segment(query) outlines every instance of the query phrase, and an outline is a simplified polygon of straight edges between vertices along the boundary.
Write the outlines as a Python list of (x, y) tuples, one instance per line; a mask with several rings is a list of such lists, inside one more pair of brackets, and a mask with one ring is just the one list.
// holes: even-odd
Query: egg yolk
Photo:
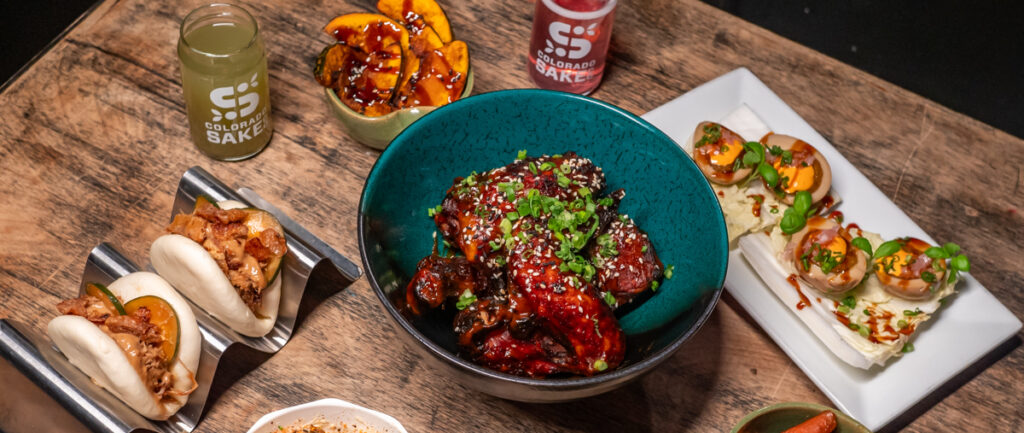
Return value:
[(845, 257), (847, 250), (847, 242), (843, 239), (837, 235), (825, 248), (832, 252), (832, 257)]
[(781, 166), (781, 160), (778, 160), (774, 165), (779, 174), (780, 178), (788, 178), (784, 191), (789, 194), (794, 194), (799, 191), (805, 191), (810, 189), (813, 185), (815, 172), (813, 166), (800, 167), (796, 166)]
[(886, 258), (883, 263), (891, 264), (891, 267), (884, 272), (897, 277), (901, 275), (904, 269), (910, 262), (913, 255), (905, 250), (901, 249), (891, 256), (888, 256), (893, 258)]
[(724, 167), (733, 165), (736, 159), (742, 151), (744, 147), (737, 141), (733, 141), (728, 143), (723, 143), (721, 147), (714, 152), (710, 157), (710, 162), (715, 165)]

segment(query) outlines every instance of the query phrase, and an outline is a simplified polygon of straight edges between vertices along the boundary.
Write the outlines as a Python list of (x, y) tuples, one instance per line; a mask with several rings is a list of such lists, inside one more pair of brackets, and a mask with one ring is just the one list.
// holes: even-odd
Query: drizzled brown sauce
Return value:
[(752, 214), (756, 217), (761, 217), (762, 204), (764, 200), (764, 196), (761, 194), (751, 194), (746, 197), (754, 199), (754, 203), (752, 206)]
[(810, 301), (807, 297), (802, 291), (796, 275), (791, 273), (787, 278), (787, 280), (796, 290), (801, 300), (796, 304), (796, 309), (801, 310), (811, 305)]

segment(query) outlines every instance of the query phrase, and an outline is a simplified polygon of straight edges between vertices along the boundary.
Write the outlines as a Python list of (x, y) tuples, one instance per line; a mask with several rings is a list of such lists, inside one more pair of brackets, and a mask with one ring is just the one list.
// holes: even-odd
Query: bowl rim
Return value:
[(436, 109), (470, 97), (475, 83), (474, 75), (472, 66), (468, 66), (465, 86), (463, 91), (456, 100), (439, 106), (429, 105), (412, 106), (392, 111), (386, 114), (379, 116), (367, 116), (354, 110), (343, 102), (332, 87), (322, 86), (326, 97), (331, 104), (345, 111), (347, 115), (365, 122), (373, 121), (378, 122), (385, 122), (400, 115), (400, 113), (416, 113), (420, 111), (427, 113)]
[(390, 415), (343, 400), (335, 398), (326, 398), (283, 408), (266, 414), (259, 418), (249, 429), (246, 433), (258, 433), (262, 430), (273, 425), (275, 421), (287, 417), (294, 417), (295, 413), (310, 409), (319, 409), (325, 412), (334, 409), (350, 410), (368, 417), (375, 418), (392, 429), (394, 433), (407, 433), (407, 431), (399, 421)]
[[(722, 294), (728, 267), (728, 248), (724, 253), (724, 267), (718, 287), (711, 293), (708, 305), (699, 315), (692, 326), (664, 348), (633, 364), (618, 368), (610, 372), (591, 376), (575, 376), (567, 378), (532, 378), (499, 372), (474, 363), (442, 347), (415, 328), (394, 306), (371, 272), (372, 267), (367, 258), (367, 242), (364, 235), (365, 230), (363, 207), (367, 197), (369, 181), (364, 183), (357, 211), (357, 235), (360, 254), (367, 281), (388, 313), (389, 318), (417, 341), (434, 356), (463, 371), (475, 373), (485, 378), (552, 390), (570, 390), (584, 388), (602, 383), (623, 381), (639, 374), (645, 373), (671, 356), (685, 343), (702, 328), (716, 308)], [(675, 142), (660, 130), (641, 118), (621, 108), (606, 102), (577, 94), (543, 89), (506, 89), (478, 94), (447, 104), (429, 112), (397, 135), (391, 144), (406, 134), (410, 134), (427, 124), (421, 120), (444, 112), (464, 101), (471, 100), (482, 103), (511, 94), (552, 96), (598, 106), (618, 114), (672, 143)], [(390, 157), (396, 147), (389, 144), (382, 152), (367, 175), (368, 181), (382, 163)], [(725, 227), (724, 217), (720, 217), (723, 234)], [(702, 175), (701, 180), (707, 181)]]
[(742, 428), (757, 418), (767, 413), (773, 412), (780, 409), (807, 409), (814, 410), (819, 412), (827, 410), (832, 412), (839, 418), (851, 423), (855, 427), (866, 433), (872, 432), (851, 416), (835, 408), (815, 403), (807, 402), (781, 402), (762, 407), (747, 414), (737, 422), (729, 433), (736, 433)]

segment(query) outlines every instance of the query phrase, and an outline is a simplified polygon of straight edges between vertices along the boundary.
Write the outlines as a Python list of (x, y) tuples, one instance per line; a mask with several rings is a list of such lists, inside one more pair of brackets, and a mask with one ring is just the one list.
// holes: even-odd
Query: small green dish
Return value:
[(847, 415), (833, 408), (812, 403), (794, 402), (776, 404), (759, 409), (747, 415), (732, 429), (730, 433), (780, 433), (801, 423), (826, 410), (832, 411), (837, 417), (837, 427), (833, 433), (871, 433), (871, 431)]
[[(365, 145), (380, 150), (385, 149), (393, 138), (418, 119), (439, 107), (431, 106), (411, 107), (395, 111), (383, 116), (371, 117), (360, 114), (350, 108), (342, 102), (333, 89), (325, 87), (324, 90), (326, 98), (334, 114), (352, 138)], [(474, 84), (474, 75), (471, 67), (466, 78), (466, 85), (459, 99), (464, 99), (470, 95)]]

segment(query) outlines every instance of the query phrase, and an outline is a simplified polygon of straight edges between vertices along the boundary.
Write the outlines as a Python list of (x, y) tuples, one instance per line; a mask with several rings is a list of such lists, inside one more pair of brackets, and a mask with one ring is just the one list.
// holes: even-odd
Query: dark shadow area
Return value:
[(966, 2), (951, 0), (895, 2), (879, 0), (841, 1), (789, 0), (702, 0), (730, 13), (960, 112), (1020, 137), (1024, 137), (1024, 121), (1019, 114), (1024, 111), (1024, 83), (1019, 68), (1022, 40), (1019, 19), (1024, 16), (1024, 2)]
[(0, 54), (0, 83), (4, 83), (43, 50), (70, 25), (95, 4), (97, 0), (39, 0), (35, 1), (0, 1)]
[(329, 298), (349, 287), (353, 282), (339, 273), (328, 259), (317, 264), (313, 269), (300, 302), (293, 331), (293, 335), (299, 331), (304, 321), (313, 310)]
[(260, 351), (241, 344), (232, 344), (224, 352), (213, 376), (209, 392), (203, 412), (203, 416), (199, 420), (200, 425), (207, 411), (214, 406), (222, 394), (236, 382), (250, 372), (257, 368), (270, 358), (273, 354)]

